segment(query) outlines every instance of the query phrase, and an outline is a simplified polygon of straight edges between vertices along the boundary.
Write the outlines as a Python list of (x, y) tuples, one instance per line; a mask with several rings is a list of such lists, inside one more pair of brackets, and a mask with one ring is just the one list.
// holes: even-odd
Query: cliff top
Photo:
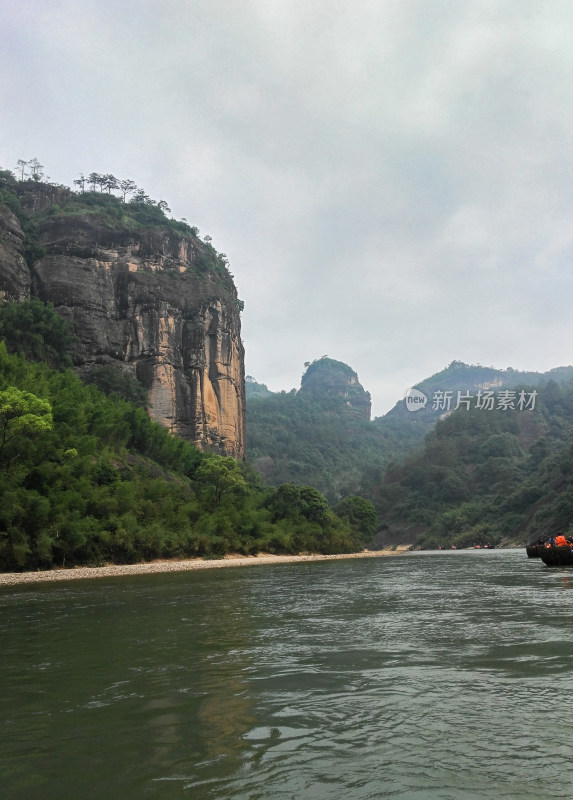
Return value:
[[(140, 240), (142, 236), (164, 237), (190, 243), (194, 251), (193, 266), (196, 274), (217, 276), (227, 289), (234, 291), (233, 279), (226, 254), (216, 250), (209, 235), (199, 239), (199, 230), (183, 219), (177, 220), (166, 215), (171, 211), (165, 201), (154, 201), (132, 181), (119, 181), (112, 176), (93, 173), (74, 182), (78, 187), (77, 191), (62, 185), (42, 181), (38, 173), (31, 179), (24, 172), (18, 181), (12, 172), (0, 169), (0, 204), (10, 209), (19, 218), (27, 238), (26, 260), (30, 267), (42, 253), (47, 240), (53, 240), (59, 236), (68, 239), (77, 237), (97, 240), (102, 244), (114, 244)], [(238, 300), (241, 311), (243, 303)]]

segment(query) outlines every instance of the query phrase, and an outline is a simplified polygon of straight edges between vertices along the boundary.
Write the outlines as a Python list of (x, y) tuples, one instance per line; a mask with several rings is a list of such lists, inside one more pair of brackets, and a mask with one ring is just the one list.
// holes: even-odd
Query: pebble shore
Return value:
[(356, 553), (329, 555), (277, 555), (261, 553), (256, 556), (242, 556), (228, 555), (221, 559), (197, 559), (157, 561), (126, 565), (109, 565), (101, 567), (78, 567), (70, 569), (60, 568), (51, 570), (17, 573), (0, 573), (0, 587), (20, 584), (91, 579), (135, 575), (190, 571), (206, 569), (245, 566), (259, 566), (265, 564), (280, 564), (316, 561), (396, 556), (408, 551), (409, 546), (400, 546), (393, 550), (364, 551)]

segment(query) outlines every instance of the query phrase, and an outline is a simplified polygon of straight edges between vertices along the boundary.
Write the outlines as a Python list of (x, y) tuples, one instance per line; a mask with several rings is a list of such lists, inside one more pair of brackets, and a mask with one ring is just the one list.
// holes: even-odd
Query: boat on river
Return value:
[(541, 536), (539, 539), (531, 543), (526, 545), (526, 551), (528, 558), (540, 558), (540, 547), (544, 547), (546, 542)]
[(571, 544), (563, 545), (558, 545), (547, 543), (538, 544), (533, 543), (525, 547), (529, 558), (535, 557), (539, 558), (548, 566), (573, 566), (573, 547)]

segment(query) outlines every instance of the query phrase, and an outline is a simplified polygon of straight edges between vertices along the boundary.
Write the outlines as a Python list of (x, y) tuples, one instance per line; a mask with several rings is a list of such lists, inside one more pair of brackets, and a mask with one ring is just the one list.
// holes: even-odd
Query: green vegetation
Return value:
[(77, 564), (125, 563), (151, 559), (201, 556), (220, 557), (229, 552), (254, 553), (263, 550), (282, 553), (313, 552), (351, 552), (362, 548), (371, 535), (369, 529), (356, 524), (354, 519), (338, 517), (316, 489), (297, 485), (269, 489), (251, 467), (228, 458), (202, 453), (150, 420), (145, 410), (124, 398), (133, 396), (134, 387), (123, 376), (101, 369), (98, 381), (108, 392), (82, 382), (65, 364), (69, 340), (64, 321), (49, 307), (34, 302), (0, 308), (0, 322), (6, 341), (0, 342), (0, 570), (25, 570)]
[(245, 383), (246, 397), (247, 401), (251, 399), (258, 399), (266, 397), (271, 397), (273, 394), (265, 384), (258, 383), (252, 376), (248, 375), (245, 378)]
[[(379, 517), (389, 537), (406, 535), (422, 547), (522, 542), (573, 527), (573, 367), (562, 367), (540, 375), (455, 362), (416, 386), (431, 399), (425, 409), (412, 414), (401, 401), (386, 417), (370, 421), (370, 398), (350, 366), (324, 356), (307, 365), (299, 391), (273, 393), (250, 377), (246, 379), (248, 454), (254, 466), (203, 453), (175, 438), (148, 419), (146, 392), (131, 375), (114, 366), (95, 366), (79, 380), (69, 369), (72, 338), (65, 320), (39, 301), (0, 306), (0, 521), (0, 569), (28, 569), (58, 565), (200, 555), (219, 557), (230, 551), (250, 553), (263, 549), (279, 552), (341, 552), (359, 549), (372, 538)], [(99, 230), (104, 238), (173, 235), (191, 240), (194, 272), (231, 286), (227, 257), (184, 220), (170, 220), (166, 201), (153, 202), (133, 181), (92, 173), (75, 181), (78, 191), (44, 182), (43, 166), (36, 160), (18, 162), (18, 176), (0, 169), (0, 205), (16, 214), (26, 235), (26, 259), (30, 265), (45, 255), (51, 232), (64, 222)], [(534, 411), (462, 408), (437, 421), (456, 404), (456, 393), (519, 385), (535, 385), (539, 393)], [(450, 407), (432, 406), (435, 392), (452, 394)]]
[(0, 206), (5, 206), (18, 216), (22, 215), (22, 210), (21, 205), (16, 193), (15, 189), (17, 182), (11, 171), (0, 169)]
[[(419, 425), (425, 425), (427, 431), (446, 412), (455, 408), (457, 401), (457, 393), (469, 392), (474, 394), (479, 390), (489, 389), (498, 391), (503, 388), (512, 389), (519, 385), (543, 385), (552, 380), (563, 382), (573, 378), (573, 367), (558, 367), (545, 373), (520, 371), (510, 368), (502, 370), (477, 364), (470, 365), (460, 361), (452, 361), (448, 367), (416, 384), (415, 388), (423, 392), (429, 401), (423, 410), (419, 410), (413, 415), (402, 400), (397, 403), (387, 416), (407, 418)], [(443, 398), (442, 402), (433, 402), (438, 395)], [(445, 399), (449, 392), (449, 402)]]
[[(518, 382), (525, 377), (535, 385), (538, 393), (534, 407), (511, 410), (462, 407), (436, 423), (436, 419), (444, 410), (424, 415), (407, 411), (403, 402), (388, 416), (368, 422), (360, 411), (364, 393), (350, 367), (325, 358), (311, 364), (298, 392), (272, 394), (256, 381), (247, 384), (247, 426), (250, 457), (271, 483), (301, 482), (318, 488), (331, 501), (337, 514), (353, 526), (363, 524), (362, 531), (371, 530), (378, 515), (381, 542), (406, 541), (423, 547), (520, 544), (573, 526), (573, 369), (565, 366), (544, 374), (495, 369), (454, 362), (446, 369), (418, 385), (431, 399), (434, 392), (452, 392), (454, 409), (458, 390), (474, 392), (482, 385), (514, 387), (516, 400), (521, 389), (529, 395), (532, 387)], [(364, 498), (370, 498), (375, 508), (363, 509)]]
[(369, 398), (368, 394), (359, 383), (357, 374), (351, 367), (344, 363), (326, 356), (322, 357), (311, 362), (305, 362), (305, 371), (301, 379), (301, 392), (314, 392), (332, 394), (344, 393), (346, 397), (349, 393)]
[(336, 503), (343, 497), (363, 492), (361, 487), (377, 483), (386, 464), (401, 457), (422, 440), (427, 428), (413, 424), (413, 419), (387, 418), (369, 420), (370, 398), (357, 381), (355, 371), (340, 362), (325, 358), (308, 365), (299, 391), (272, 393), (252, 379), (246, 383), (247, 395), (247, 430), (249, 458), (271, 484), (276, 485), (291, 482), (312, 485), (324, 494), (331, 503)]
[(53, 306), (34, 299), (25, 303), (0, 305), (0, 338), (6, 341), (8, 352), (22, 355), (28, 359), (38, 361), (44, 361), (55, 369), (71, 366), (71, 360), (67, 352), (75, 339), (70, 333), (68, 323), (54, 311)]
[(573, 380), (562, 384), (551, 381), (539, 388), (534, 410), (469, 409), (461, 408), (442, 421), (428, 434), (422, 450), (400, 462), (389, 466), (378, 485), (370, 487), (369, 494), (386, 526), (396, 533), (410, 530), (417, 546), (431, 547), (455, 545), (459, 547), (476, 544), (523, 543), (540, 535), (548, 535), (567, 528), (573, 521)]
[(49, 403), (28, 392), (24, 392), (10, 385), (5, 391), (0, 391), (0, 465), (7, 469), (21, 456), (26, 445), (32, 436), (52, 430), (53, 425), (52, 411)]
[[(42, 241), (42, 229), (52, 221), (62, 218), (90, 221), (105, 231), (120, 232), (167, 231), (179, 236), (193, 239), (195, 253), (193, 268), (199, 276), (210, 274), (218, 277), (225, 283), (232, 278), (226, 253), (217, 252), (209, 235), (199, 239), (199, 230), (183, 220), (176, 220), (167, 216), (170, 210), (165, 200), (155, 201), (131, 180), (120, 180), (109, 174), (91, 173), (74, 181), (79, 190), (75, 192), (66, 187), (44, 181), (43, 165), (35, 158), (29, 161), (19, 160), (17, 166), (18, 179), (11, 171), (0, 169), (0, 204), (10, 208), (18, 217), (26, 238), (26, 261), (30, 267), (47, 253)], [(43, 210), (33, 211), (24, 198), (30, 194), (35, 197), (50, 194), (50, 202), (42, 205)], [(238, 299), (237, 304), (240, 311), (244, 308), (244, 302)]]
[(143, 229), (165, 228), (193, 236), (193, 231), (187, 223), (168, 218), (161, 204), (134, 199), (126, 202), (114, 195), (87, 191), (79, 194), (70, 192), (61, 199), (60, 203), (52, 205), (44, 214), (38, 215), (38, 220), (47, 217), (72, 216), (98, 216), (98, 222), (105, 224), (109, 230), (120, 230), (135, 231)]
[(341, 500), (334, 509), (337, 515), (342, 518), (347, 519), (353, 530), (369, 537), (375, 533), (377, 525), (377, 515), (375, 507), (371, 501), (359, 496), (348, 496)]
[(147, 408), (149, 404), (148, 396), (145, 389), (135, 377), (122, 371), (120, 367), (113, 365), (105, 365), (103, 366), (95, 366), (86, 374), (82, 376), (84, 382), (88, 384), (95, 384), (105, 395), (117, 395), (139, 407), (143, 408)]

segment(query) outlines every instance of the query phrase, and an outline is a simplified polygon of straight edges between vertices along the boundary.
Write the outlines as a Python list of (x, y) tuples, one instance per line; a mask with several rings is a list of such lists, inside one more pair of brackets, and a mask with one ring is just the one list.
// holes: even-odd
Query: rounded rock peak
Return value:
[(299, 391), (303, 394), (324, 395), (331, 397), (341, 397), (345, 399), (347, 404), (369, 420), (371, 411), (371, 400), (370, 393), (365, 390), (360, 383), (356, 372), (348, 365), (340, 361), (324, 356), (306, 365), (307, 368), (301, 379), (301, 387)]

